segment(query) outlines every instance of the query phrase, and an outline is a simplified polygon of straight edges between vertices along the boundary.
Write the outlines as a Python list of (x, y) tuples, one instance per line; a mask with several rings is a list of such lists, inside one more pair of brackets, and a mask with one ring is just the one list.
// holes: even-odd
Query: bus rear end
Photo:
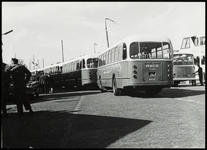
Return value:
[(130, 58), (131, 60), (128, 65), (129, 69), (130, 84), (128, 86), (132, 87), (139, 90), (145, 90), (147, 94), (153, 94), (153, 95), (158, 93), (163, 89), (161, 88), (169, 87), (173, 85), (173, 67), (172, 60), (173, 62), (172, 50), (172, 46), (170, 42), (160, 42), (156, 41), (154, 42), (148, 41), (150, 42), (134, 42), (130, 44)]
[(97, 89), (97, 72), (98, 58), (87, 58), (86, 61), (86, 65), (83, 69), (82, 67), (81, 73), (82, 79), (82, 86), (92, 87), (96, 87)]

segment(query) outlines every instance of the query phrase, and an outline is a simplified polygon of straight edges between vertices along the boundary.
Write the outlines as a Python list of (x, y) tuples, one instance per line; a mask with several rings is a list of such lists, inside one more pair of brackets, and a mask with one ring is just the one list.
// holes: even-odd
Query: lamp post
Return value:
[(109, 47), (108, 32), (107, 29), (106, 20), (109, 20), (113, 22), (118, 25), (117, 23), (112, 20), (108, 18), (105, 18), (105, 25), (106, 33), (107, 45)]
[[(6, 35), (14, 31), (12, 30), (9, 31), (4, 33), (1, 35)], [(3, 47), (1, 50), (1, 59), (3, 63), (3, 59), (2, 55)], [(2, 44), (3, 46), (3, 41)]]
[(6, 35), (14, 31), (12, 30), (9, 31), (4, 33), (1, 35)]

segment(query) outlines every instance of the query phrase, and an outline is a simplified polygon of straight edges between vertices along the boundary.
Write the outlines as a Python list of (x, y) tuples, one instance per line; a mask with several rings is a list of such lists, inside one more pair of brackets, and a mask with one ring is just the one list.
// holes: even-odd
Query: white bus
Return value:
[(85, 86), (86, 87), (96, 87), (97, 85), (97, 74), (96, 76), (97, 71), (98, 59), (98, 54), (88, 54), (83, 56), (82, 56), (72, 60), (62, 63), (60, 67), (61, 71), (61, 75), (62, 85), (68, 87), (72, 88), (75, 87), (81, 88)]
[(170, 39), (164, 36), (152, 35), (133, 35), (126, 38), (115, 44), (99, 54), (99, 61), (97, 71), (97, 81), (99, 88), (103, 91), (112, 88), (115, 96), (120, 94), (124, 90), (144, 90), (147, 94), (154, 95), (160, 92), (162, 88), (169, 87), (173, 84), (173, 74), (172, 76), (173, 68), (173, 52), (172, 45)]
[[(197, 72), (198, 67), (196, 66), (199, 65), (202, 67), (203, 71), (203, 80), (205, 83), (205, 64), (206, 60), (205, 53), (205, 36), (189, 36), (191, 37), (187, 37), (183, 38), (183, 40), (181, 46), (180, 52), (191, 53), (194, 55), (195, 61), (194, 59), (195, 63), (195, 69)], [(196, 74), (196, 78), (197, 82), (199, 80), (198, 73)]]

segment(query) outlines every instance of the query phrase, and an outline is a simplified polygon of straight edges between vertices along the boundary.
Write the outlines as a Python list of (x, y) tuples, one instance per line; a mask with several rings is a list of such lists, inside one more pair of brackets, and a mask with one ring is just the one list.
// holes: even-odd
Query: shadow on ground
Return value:
[[(71, 96), (71, 98), (74, 97), (89, 95), (100, 94), (100, 91), (96, 90), (98, 91), (81, 91), (65, 92), (60, 93), (48, 94), (40, 94), (40, 96), (36, 98), (36, 97), (31, 99), (28, 97), (29, 100), (31, 104), (42, 102), (56, 100), (60, 100), (60, 101), (64, 99), (69, 99)], [(8, 105), (15, 104), (15, 99), (14, 97), (10, 97), (10, 100), (8, 101)]]
[(124, 96), (137, 97), (142, 98), (160, 98), (158, 97), (163, 98), (179, 98), (191, 96), (195, 96), (205, 94), (205, 90), (199, 90), (183, 89), (174, 89), (166, 88), (168, 89), (163, 89), (161, 92), (156, 95), (148, 95), (143, 91), (138, 91), (129, 93), (125, 93), (120, 96)]
[(43, 111), (39, 111), (35, 112), (34, 116), (30, 117), (25, 114), (25, 116), (20, 118), (15, 114), (11, 113), (9, 118), (5, 118), (2, 120), (3, 128), (3, 148), (27, 148), (31, 147), (36, 148), (63, 148), (61, 147), (70, 148), (105, 148), (126, 135), (138, 130), (152, 122), (148, 120), (141, 120), (122, 118), (92, 115), (72, 114), (72, 112), (56, 111), (57, 112)]

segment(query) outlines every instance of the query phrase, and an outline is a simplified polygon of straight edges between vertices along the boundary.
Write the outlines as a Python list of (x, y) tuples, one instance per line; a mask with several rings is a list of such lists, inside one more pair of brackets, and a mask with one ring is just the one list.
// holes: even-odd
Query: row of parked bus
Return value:
[[(179, 62), (178, 57), (180, 58), (180, 55), (176, 55), (174, 60), (173, 53), (173, 48), (170, 39), (164, 36), (152, 35), (132, 35), (134, 36), (129, 36), (106, 49), (106, 50), (98, 54), (88, 54), (72, 60), (66, 62), (60, 63), (36, 70), (31, 72), (37, 75), (38, 73), (43, 71), (46, 74), (50, 74), (54, 81), (54, 85), (58, 86), (73, 87), (83, 88), (84, 87), (98, 87), (101, 91), (105, 91), (108, 89), (113, 89), (114, 95), (119, 95), (125, 91), (140, 90), (144, 90), (147, 94), (154, 95), (160, 92), (163, 88), (170, 87), (174, 84), (173, 77), (176, 78), (179, 73), (175, 73), (175, 68), (173, 72), (173, 66), (175, 66), (177, 61)], [(187, 62), (183, 63), (183, 65), (194, 65), (194, 57), (186, 54)], [(190, 78), (188, 75), (185, 77)]]

